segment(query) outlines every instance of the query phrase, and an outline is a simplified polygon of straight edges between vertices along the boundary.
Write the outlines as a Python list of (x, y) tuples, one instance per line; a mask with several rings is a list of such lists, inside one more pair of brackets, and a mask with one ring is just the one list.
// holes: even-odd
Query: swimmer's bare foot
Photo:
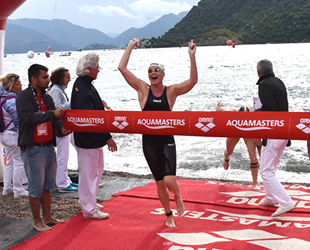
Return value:
[(224, 160), (223, 166), (225, 170), (228, 170), (229, 166), (229, 159), (227, 155), (226, 156), (226, 152), (225, 150), (224, 155), (225, 159)]
[(52, 229), (51, 227), (47, 226), (41, 222), (39, 223), (33, 225), (33, 226), (37, 231), (41, 232), (48, 231)]
[(260, 190), (260, 186), (257, 182), (257, 184), (253, 184), (253, 190)]
[(165, 225), (168, 227), (172, 228), (176, 227), (174, 221), (172, 211), (169, 213), (165, 213), (166, 217), (167, 215), (167, 220)]
[(47, 225), (53, 224), (51, 225), (58, 224), (62, 224), (66, 222), (62, 220), (58, 220), (52, 217), (48, 218), (47, 219), (43, 218), (42, 222)]
[(175, 201), (177, 209), (177, 212), (179, 217), (182, 216), (185, 211), (185, 209), (183, 201), (180, 195), (175, 195)]

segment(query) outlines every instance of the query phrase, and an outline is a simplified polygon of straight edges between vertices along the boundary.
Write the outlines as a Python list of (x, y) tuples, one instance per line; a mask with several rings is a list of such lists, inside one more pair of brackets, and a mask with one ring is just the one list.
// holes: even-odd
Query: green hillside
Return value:
[(235, 44), (284, 43), (310, 42), (310, 0), (201, 0), (198, 5), (193, 7), (186, 17), (181, 20), (175, 27), (171, 29), (158, 39), (153, 38), (151, 42), (155, 42), (157, 46), (185, 46), (192, 37), (198, 45), (216, 45), (225, 44), (228, 39), (232, 39)]

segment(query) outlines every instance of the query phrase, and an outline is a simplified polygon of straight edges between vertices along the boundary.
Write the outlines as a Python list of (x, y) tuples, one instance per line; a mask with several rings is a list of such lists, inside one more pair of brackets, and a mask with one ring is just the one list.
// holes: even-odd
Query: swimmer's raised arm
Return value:
[(131, 53), (133, 49), (135, 46), (139, 46), (139, 39), (137, 38), (133, 38), (129, 42), (121, 60), (119, 64), (118, 68), (129, 85), (133, 88), (138, 92), (138, 97), (142, 110), (144, 106), (148, 95), (149, 89), (149, 85), (145, 82), (134, 75), (127, 67)]
[(135, 38), (131, 39), (127, 46), (125, 51), (122, 57), (118, 67), (119, 71), (120, 71), (127, 82), (127, 83), (137, 91), (139, 91), (146, 86), (146, 83), (142, 80), (135, 76), (127, 67), (131, 53), (133, 49), (135, 46), (139, 46), (139, 38)]
[(182, 81), (184, 82), (177, 84), (170, 85), (167, 93), (169, 97), (171, 105), (172, 107), (174, 103), (177, 96), (182, 95), (190, 91), (195, 85), (198, 81), (198, 77), (196, 61), (195, 57), (196, 49), (196, 45), (193, 41), (193, 38), (188, 44), (188, 49), (190, 60), (190, 76), (188, 80)]

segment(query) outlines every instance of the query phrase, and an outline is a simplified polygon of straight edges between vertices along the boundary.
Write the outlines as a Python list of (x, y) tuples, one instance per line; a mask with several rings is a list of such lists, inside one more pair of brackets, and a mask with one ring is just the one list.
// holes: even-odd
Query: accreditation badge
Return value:
[(48, 135), (48, 126), (46, 121), (45, 123), (39, 124), (36, 125), (37, 135), (38, 136), (44, 136)]
[(44, 136), (48, 135), (48, 127), (46, 121), (45, 123), (39, 124), (35, 127), (37, 127), (37, 136)]

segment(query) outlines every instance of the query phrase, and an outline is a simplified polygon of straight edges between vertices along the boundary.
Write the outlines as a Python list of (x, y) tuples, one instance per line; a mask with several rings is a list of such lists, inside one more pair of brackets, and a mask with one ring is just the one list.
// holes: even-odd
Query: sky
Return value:
[(31, 18), (35, 18), (48, 20), (57, 19), (64, 19), (74, 24), (87, 28), (92, 28), (97, 29), (105, 33), (112, 33), (119, 34), (132, 27), (140, 28), (156, 20), (162, 16), (169, 13), (178, 14), (183, 11), (189, 11), (195, 5), (197, 5), (200, 0), (43, 0), (26, 0), (26, 2), (13, 13), (8, 19)]

